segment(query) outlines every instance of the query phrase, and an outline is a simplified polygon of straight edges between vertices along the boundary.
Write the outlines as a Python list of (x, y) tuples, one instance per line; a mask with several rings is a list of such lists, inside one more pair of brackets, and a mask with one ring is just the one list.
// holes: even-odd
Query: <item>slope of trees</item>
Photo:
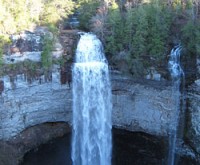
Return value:
[(73, 1), (71, 0), (0, 0), (0, 8), (1, 12), (0, 19), (0, 34), (12, 34), (30, 27), (32, 23), (43, 24), (55, 24), (59, 22), (62, 18), (66, 18), (69, 14), (71, 14), (75, 6)]
[(1, 37), (0, 48), (0, 55), (2, 54), (3, 46), (9, 41), (6, 36), (7, 35), (29, 28), (32, 24), (47, 25), (55, 31), (56, 27), (64, 17), (66, 18), (76, 9), (79, 18), (81, 30), (91, 31), (98, 35), (105, 47), (106, 53), (110, 59), (111, 59), (119, 54), (125, 54), (127, 62), (131, 71), (135, 75), (137, 68), (147, 68), (153, 64), (162, 65), (163, 61), (167, 61), (170, 50), (174, 45), (180, 43), (183, 45), (185, 53), (193, 56), (200, 55), (200, 4), (199, 0), (102, 0), (48, 0), (0, 0), (0, 8), (1, 12), (0, 19), (0, 33)]
[(172, 47), (176, 44), (181, 43), (184, 48), (184, 53), (188, 54), (192, 56), (200, 55), (200, 28), (199, 24), (200, 10), (199, 12), (200, 5), (199, 1), (193, 0), (129, 0), (121, 1), (109, 2), (109, 6), (103, 5), (98, 9), (96, 16), (91, 19), (91, 30), (99, 36), (105, 45), (106, 52), (111, 58), (123, 51), (127, 56), (127, 62), (130, 66), (130, 70), (134, 70), (137, 64), (148, 68), (151, 64), (162, 65), (163, 61), (166, 61)]
[[(10, 35), (30, 28), (34, 25), (43, 25), (48, 26), (50, 31), (53, 31), (54, 35), (57, 29), (58, 25), (62, 20), (67, 18), (69, 15), (73, 13), (75, 6), (75, 2), (72, 1), (74, 0), (0, 0), (0, 12), (1, 10), (0, 19), (0, 66), (2, 63), (2, 56), (5, 45), (10, 43), (9, 37)], [(47, 47), (50, 45), (48, 41), (44, 50), (44, 52), (45, 56), (49, 52)], [(43, 63), (44, 63), (48, 60), (43, 59)], [(44, 40), (47, 41), (49, 40)]]
[(99, 5), (100, 7), (101, 1), (102, 0), (78, 0), (76, 1), (77, 5), (77, 10), (79, 14), (78, 18), (80, 22), (80, 28), (81, 28), (86, 31), (88, 31), (90, 28), (90, 20), (95, 14), (98, 7)]

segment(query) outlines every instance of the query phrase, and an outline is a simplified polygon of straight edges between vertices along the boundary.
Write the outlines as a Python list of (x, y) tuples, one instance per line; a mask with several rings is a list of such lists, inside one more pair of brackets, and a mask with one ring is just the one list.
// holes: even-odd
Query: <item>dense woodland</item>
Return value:
[(86, 31), (91, 31), (98, 35), (104, 45), (106, 53), (109, 59), (112, 59), (116, 57), (123, 57), (128, 63), (130, 71), (132, 74), (141, 74), (137, 71), (137, 73), (134, 70), (144, 70), (143, 68), (149, 67), (153, 63), (161, 64), (168, 56), (172, 47), (180, 43), (183, 47), (183, 52), (189, 56), (195, 57), (200, 55), (200, 4), (199, 0), (103, 0), (78, 0), (74, 1), (70, 0), (0, 0), (0, 6), (1, 10), (0, 21), (1, 47), (1, 53), (4, 45), (9, 42), (9, 35), (31, 27), (33, 24), (40, 25), (45, 25), (58, 30), (58, 28), (73, 12), (77, 12), (80, 23), (80, 29)]
[[(176, 45), (181, 44), (183, 48), (182, 53), (187, 56), (188, 60), (193, 57), (199, 56), (200, 52), (200, 10), (200, 2), (196, 0), (130, 0), (110, 1), (103, 4), (99, 2), (100, 6), (96, 12), (96, 8), (98, 1), (95, 2), (91, 0), (90, 3), (85, 3), (79, 8), (82, 25), (81, 23), (82, 28), (88, 29), (98, 35), (104, 43), (106, 52), (109, 58), (120, 58), (127, 61), (128, 66), (131, 73), (137, 76), (144, 75), (145, 69), (153, 65), (158, 67), (167, 63), (171, 49)], [(91, 14), (83, 12), (86, 8), (90, 8)], [(94, 9), (92, 14), (92, 5)]]
[[(2, 63), (2, 53), (3, 55), (5, 45), (9, 45), (11, 41), (10, 38), (11, 34), (16, 34), (24, 30), (28, 30), (33, 28), (37, 26), (47, 26), (53, 34), (58, 34), (58, 28), (61, 23), (64, 19), (67, 19), (69, 15), (73, 13), (75, 7), (75, 3), (71, 0), (0, 0), (0, 8), (1, 12), (0, 19), (0, 66)], [(44, 36), (43, 41), (45, 43), (43, 47), (42, 59), (42, 63), (45, 68), (48, 68), (51, 64), (51, 60), (48, 59), (50, 55), (52, 48), (52, 40), (48, 36)]]

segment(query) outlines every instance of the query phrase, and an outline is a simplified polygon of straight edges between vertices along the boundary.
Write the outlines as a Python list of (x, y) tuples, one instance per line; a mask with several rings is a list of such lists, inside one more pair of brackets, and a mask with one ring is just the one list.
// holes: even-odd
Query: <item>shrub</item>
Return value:
[(185, 26), (181, 29), (182, 33), (181, 37), (181, 41), (183, 45), (185, 50), (187, 51), (188, 55), (193, 55), (197, 56), (196, 55), (200, 56), (200, 22), (196, 21), (196, 22), (193, 20), (189, 20)]
[(43, 68), (46, 70), (50, 69), (52, 65), (52, 52), (53, 42), (53, 38), (50, 37), (50, 35), (45, 35), (43, 38), (43, 50), (41, 54), (41, 59)]

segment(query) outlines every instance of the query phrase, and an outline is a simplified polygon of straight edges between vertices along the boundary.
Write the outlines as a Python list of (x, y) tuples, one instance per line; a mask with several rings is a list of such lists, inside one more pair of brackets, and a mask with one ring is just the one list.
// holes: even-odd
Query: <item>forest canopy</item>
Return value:
[(172, 47), (178, 44), (182, 44), (184, 53), (194, 57), (196, 56), (200, 56), (200, 4), (199, 0), (0, 0), (0, 8), (1, 12), (0, 19), (0, 56), (2, 53), (2, 48), (4, 44), (9, 42), (9, 35), (15, 33), (28, 29), (34, 25), (44, 25), (49, 27), (52, 29), (63, 23), (69, 16), (75, 12), (78, 13), (78, 18), (80, 22), (80, 30), (93, 32), (100, 38), (104, 45), (106, 53), (109, 59), (115, 59), (122, 56), (127, 62), (130, 70), (133, 74), (138, 74), (138, 70), (144, 70), (141, 68), (147, 68), (153, 64), (162, 65), (163, 61), (166, 61)]
[(0, 0), (0, 9), (1, 13), (0, 18), (0, 34), (12, 34), (28, 28), (33, 24), (45, 25), (52, 24), (56, 24), (64, 18), (68, 18), (66, 17), (73, 12), (75, 5), (75, 3), (71, 0)]
[[(147, 68), (152, 65), (163, 65), (163, 61), (167, 61), (167, 59), (173, 46), (180, 44), (183, 46), (183, 53), (194, 57), (200, 55), (200, 2), (197, 0), (115, 0), (106, 0), (102, 2), (95, 0), (99, 5), (98, 9), (94, 4), (94, 1), (90, 0), (85, 0), (89, 3), (83, 3), (78, 10), (79, 10), (83, 27), (81, 27), (97, 34), (104, 44), (106, 52), (110, 59), (123, 58), (128, 62), (130, 71), (134, 74), (138, 74), (138, 69), (142, 71), (144, 67)], [(88, 6), (90, 6), (90, 10), (82, 10)], [(90, 1), (92, 5), (89, 5)], [(94, 6), (92, 11), (92, 6)]]
[[(75, 6), (75, 2), (71, 0), (0, 0), (0, 9), (1, 13), (0, 18), (0, 67), (2, 63), (2, 58), (3, 52), (5, 45), (10, 43), (10, 35), (18, 33), (24, 30), (28, 30), (35, 27), (39, 25), (39, 26), (43, 25), (48, 26), (50, 31), (53, 32), (57, 31), (57, 28), (59, 24), (64, 20), (62, 19), (67, 19), (69, 15), (73, 13)], [(47, 45), (49, 45), (48, 43), (47, 41)]]

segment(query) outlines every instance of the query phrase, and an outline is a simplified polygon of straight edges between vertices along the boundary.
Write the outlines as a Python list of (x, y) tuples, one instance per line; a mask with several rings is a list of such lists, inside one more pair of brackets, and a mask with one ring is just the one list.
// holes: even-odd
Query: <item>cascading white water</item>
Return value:
[(180, 119), (180, 114), (181, 92), (180, 90), (181, 80), (184, 79), (184, 73), (182, 67), (181, 69), (180, 60), (180, 53), (182, 49), (183, 48), (179, 45), (174, 48), (173, 48), (171, 52), (169, 61), (168, 66), (169, 64), (169, 69), (172, 79), (173, 83), (173, 87), (172, 91), (173, 97), (175, 104), (175, 116), (174, 116), (172, 124), (170, 124), (174, 127), (170, 130), (169, 143), (169, 148), (168, 161), (168, 165), (174, 165), (175, 163), (175, 158), (176, 146), (177, 136), (178, 126)]
[(86, 33), (82, 35), (77, 46), (76, 55), (76, 63), (74, 64), (72, 73), (73, 75), (73, 122), (72, 145), (72, 161), (74, 165), (111, 165), (111, 156), (112, 140), (111, 129), (112, 125), (111, 120), (111, 111), (112, 107), (111, 100), (111, 87), (110, 83), (108, 67), (105, 56), (104, 57), (103, 47), (99, 39), (93, 34)]

